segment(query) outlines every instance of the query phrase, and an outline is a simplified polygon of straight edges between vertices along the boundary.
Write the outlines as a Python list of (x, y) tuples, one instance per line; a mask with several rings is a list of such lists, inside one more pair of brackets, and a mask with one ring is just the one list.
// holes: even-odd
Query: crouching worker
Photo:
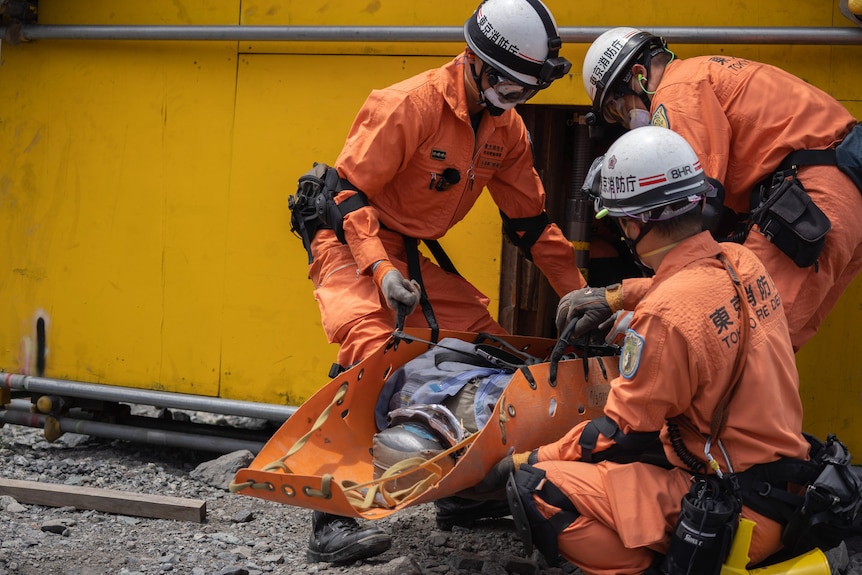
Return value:
[[(781, 299), (763, 264), (743, 245), (716, 242), (708, 232), (701, 232), (701, 207), (710, 186), (694, 151), (681, 136), (667, 129), (649, 126), (626, 133), (610, 147), (603, 159), (597, 215), (614, 217), (634, 256), (655, 271), (654, 283), (635, 309), (622, 347), (619, 376), (612, 381), (603, 417), (579, 424), (561, 439), (529, 453), (514, 454), (498, 463), (476, 490), (496, 490), (506, 485), (510, 472), (514, 473), (507, 489), (520, 535), (538, 548), (553, 565), (560, 554), (588, 574), (640, 574), (658, 568), (669, 548), (684, 496), (718, 496), (727, 487), (715, 478), (748, 470), (784, 458), (807, 459), (809, 446), (802, 432), (802, 411), (793, 351)], [(782, 525), (744, 506), (727, 507), (731, 530), (740, 514), (756, 523), (749, 552), (752, 566), (781, 549)], [(718, 573), (724, 557), (716, 556), (707, 572), (695, 569), (691, 573)]]

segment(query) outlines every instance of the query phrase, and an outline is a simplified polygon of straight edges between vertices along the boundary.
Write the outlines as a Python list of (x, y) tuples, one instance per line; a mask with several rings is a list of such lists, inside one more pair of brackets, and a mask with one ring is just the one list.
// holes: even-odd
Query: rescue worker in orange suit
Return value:
[[(512, 471), (519, 498), (514, 503), (524, 508), (533, 542), (552, 563), (559, 554), (589, 575), (621, 575), (651, 573), (667, 549), (683, 499), (698, 474), (709, 473), (704, 456), (707, 438), (712, 439), (710, 454), (724, 473), (732, 469), (739, 474), (781, 458), (807, 458), (809, 445), (802, 434), (802, 405), (783, 303), (766, 268), (750, 250), (735, 243), (717, 243), (708, 231), (701, 231), (701, 206), (711, 188), (694, 151), (679, 134), (659, 127), (646, 127), (628, 132), (612, 144), (602, 159), (599, 213), (614, 217), (635, 257), (656, 272), (650, 287), (633, 311), (622, 347), (619, 376), (611, 381), (603, 417), (579, 424), (558, 441), (502, 459), (475, 489), (480, 493), (498, 490)], [(756, 521), (750, 555), (753, 564), (780, 550), (781, 524), (742, 506), (742, 516)], [(710, 438), (712, 420), (729, 386), (735, 386), (724, 414), (727, 420), (718, 437)], [(654, 462), (644, 462), (643, 456), (651, 445), (660, 457)], [(745, 360), (740, 379), (734, 377), (738, 361)], [(747, 308), (750, 327), (746, 327), (741, 305)], [(686, 450), (674, 449), (672, 442), (679, 440)], [(740, 291), (735, 287), (731, 273), (740, 279)]]
[[(650, 123), (668, 128), (682, 135), (697, 152), (706, 173), (724, 185), (727, 214), (742, 219), (752, 210), (752, 191), (759, 182), (770, 179), (787, 155), (800, 150), (824, 150), (836, 148), (857, 122), (838, 101), (814, 86), (774, 66), (724, 55), (678, 59), (668, 50), (663, 39), (633, 28), (621, 27), (604, 32), (590, 45), (583, 66), (584, 84), (593, 103), (593, 121), (615, 123), (631, 129)], [(810, 198), (832, 223), (817, 263), (801, 268), (765, 236), (755, 224), (743, 242), (763, 261), (775, 282), (784, 303), (794, 349), (799, 350), (813, 335), (862, 266), (862, 195), (852, 180), (834, 165), (806, 165), (800, 161), (798, 178)], [(615, 298), (630, 310), (645, 291), (643, 279), (625, 280)], [(727, 239), (724, 232), (715, 236)]]
[[(342, 180), (342, 191), (335, 197), (340, 206), (360, 195), (360, 208), (343, 211), (344, 244), (330, 228), (318, 231), (311, 244), (310, 274), (328, 341), (340, 344), (338, 367), (349, 368), (383, 345), (394, 330), (397, 307), (407, 309), (406, 326), (430, 327), (432, 321), (443, 329), (500, 334), (506, 333), (487, 311), (489, 299), (461, 276), (442, 269), (420, 254), (413, 260), (420, 273), (409, 267), (408, 247), (415, 253), (417, 240), (437, 240), (466, 215), (486, 186), (499, 209), (508, 235), (544, 273), (559, 296), (584, 285), (571, 244), (545, 213), (545, 191), (534, 167), (530, 139), (522, 119), (513, 108), (567, 73), (572, 64), (558, 55), (561, 42), (551, 12), (538, 0), (485, 0), (463, 26), (468, 48), (449, 63), (370, 94), (358, 113), (335, 165)], [(390, 537), (375, 527), (361, 527), (352, 519), (315, 512), (308, 556), (311, 561), (346, 562), (375, 555), (390, 547)], [(465, 517), (508, 515), (508, 507), (477, 502), (474, 509), (462, 509), (446, 498), (438, 504), (437, 522), (450, 530), (462, 510)], [(413, 312), (421, 302), (423, 313)]]

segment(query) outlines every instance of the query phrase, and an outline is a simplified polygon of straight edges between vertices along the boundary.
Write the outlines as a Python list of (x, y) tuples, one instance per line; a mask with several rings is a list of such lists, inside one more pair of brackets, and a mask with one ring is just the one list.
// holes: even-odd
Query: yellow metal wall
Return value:
[[(305, 268), (306, 257), (298, 239), (290, 235), (286, 202), (298, 176), (316, 160), (334, 161), (355, 113), (369, 91), (445, 61), (462, 49), (463, 44), (102, 41), (46, 40), (0, 49), (0, 242), (0, 370), (34, 373), (36, 319), (43, 316), (49, 329), (46, 376), (297, 405), (322, 384), (337, 350), (325, 341)], [(461, 26), (475, 3), (450, 0), (217, 1), (209, 0), (130, 2), (41, 0), (38, 15), (41, 24), (338, 25)], [(560, 26), (850, 26), (834, 2), (761, 0), (687, 4), (663, 0), (590, 3), (548, 0)], [(862, 453), (862, 433), (849, 423), (862, 417), (862, 374), (856, 362), (862, 284), (857, 280), (814, 340), (799, 355), (808, 428), (821, 435), (833, 430)], [(774, 63), (825, 89), (862, 118), (862, 84), (858, 75), (861, 47), (671, 45), (681, 57), (709, 53), (730, 53)], [(443, 242), (462, 272), (496, 299), (499, 273), (499, 217), (486, 198)], [(572, 73), (530, 103), (587, 105), (579, 71), (587, 44), (571, 44), (562, 51), (574, 64)]]

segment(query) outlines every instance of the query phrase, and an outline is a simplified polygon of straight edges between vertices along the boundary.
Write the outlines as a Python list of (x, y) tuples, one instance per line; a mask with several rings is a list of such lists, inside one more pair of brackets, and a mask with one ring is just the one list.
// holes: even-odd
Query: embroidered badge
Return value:
[(431, 158), (435, 160), (442, 161), (446, 159), (446, 154), (447, 154), (445, 150), (433, 149), (432, 148), (431, 154)]
[(670, 128), (667, 112), (663, 104), (660, 104), (652, 116), (651, 121), (652, 125), (665, 128)]
[(619, 370), (621, 375), (627, 379), (633, 377), (638, 370), (642, 351), (644, 344), (644, 339), (632, 329), (628, 329), (625, 337), (619, 362)]

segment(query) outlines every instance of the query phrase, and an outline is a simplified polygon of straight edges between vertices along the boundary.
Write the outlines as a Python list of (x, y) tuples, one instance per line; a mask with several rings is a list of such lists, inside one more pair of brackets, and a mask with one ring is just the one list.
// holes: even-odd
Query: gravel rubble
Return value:
[[(21, 503), (8, 496), (0, 496), (0, 575), (120, 575), (181, 574), (200, 575), (317, 574), (438, 575), (461, 574), (502, 575), (582, 575), (580, 570), (567, 563), (550, 569), (536, 552), (529, 558), (524, 558), (510, 518), (482, 521), (470, 529), (455, 527), (450, 533), (436, 529), (433, 503), (411, 507), (376, 522), (380, 527), (394, 536), (392, 548), (378, 557), (346, 566), (306, 562), (305, 552), (310, 529), (311, 511), (229, 492), (208, 467), (219, 454), (90, 437), (67, 433), (51, 444), (44, 439), (42, 430), (7, 424), (0, 429), (0, 476), (6, 479), (89, 487), (201, 500), (207, 504), (204, 522), (144, 518), (69, 507), (51, 507)], [(850, 575), (862, 575), (862, 538), (848, 539), (851, 560)]]

